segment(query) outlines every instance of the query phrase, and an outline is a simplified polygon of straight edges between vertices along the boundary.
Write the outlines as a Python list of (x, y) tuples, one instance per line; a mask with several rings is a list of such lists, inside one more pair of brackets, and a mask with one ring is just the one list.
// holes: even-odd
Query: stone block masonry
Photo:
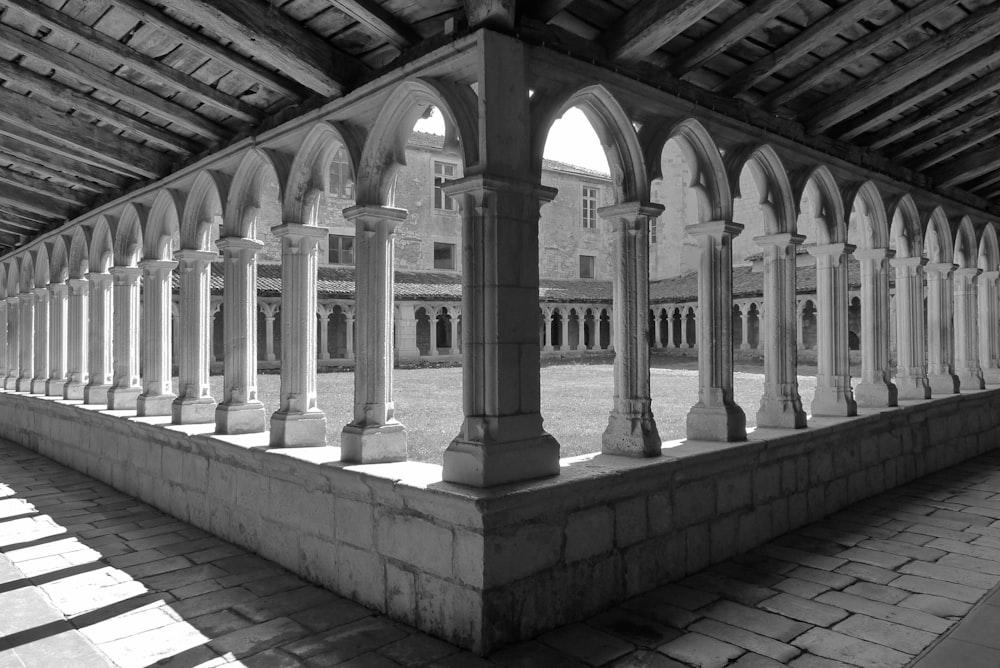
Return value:
[[(995, 448), (1000, 439), (1000, 390), (986, 390), (929, 401), (906, 401), (901, 408), (873, 410), (857, 418), (814, 418), (807, 430), (757, 430), (746, 443), (670, 442), (659, 459), (636, 459), (595, 454), (563, 460), (559, 477), (480, 490), (441, 482), (441, 467), (412, 462), (360, 465), (342, 463), (337, 448), (269, 449), (267, 434), (218, 436), (209, 425), (169, 425), (169, 417), (136, 417), (134, 411), (108, 411), (76, 402), (12, 392), (0, 393), (0, 436), (82, 471), (184, 520), (262, 555), (319, 584), (461, 646), (483, 653), (593, 614), (623, 600), (698, 571), (876, 493)], [(818, 556), (774, 545), (780, 559), (800, 564), (801, 585), (769, 607), (804, 609), (829, 629), (805, 640), (822, 648), (845, 622), (829, 613), (846, 605), (827, 597), (804, 603), (801, 595), (833, 566)], [(927, 530), (936, 538), (922, 546), (900, 544), (890, 553), (876, 540), (860, 539), (852, 549), (859, 566), (876, 571), (893, 565), (858, 558), (866, 553), (919, 559), (900, 584), (921, 595), (938, 596), (945, 585), (928, 580), (938, 574), (920, 566), (950, 536), (937, 519)], [(754, 590), (739, 592), (748, 605), (757, 605)], [(788, 648), (760, 640), (775, 655)], [(949, 595), (965, 593), (957, 583)]]

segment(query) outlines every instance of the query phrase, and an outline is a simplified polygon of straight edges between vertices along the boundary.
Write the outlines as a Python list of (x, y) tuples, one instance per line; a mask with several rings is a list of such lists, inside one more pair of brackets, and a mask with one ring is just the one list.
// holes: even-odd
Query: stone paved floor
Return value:
[(279, 567), (22, 448), (0, 440), (0, 667), (211, 666), (291, 667), (296, 666), (430, 666), (473, 668), (489, 665), (555, 667), (596, 666), (675, 668), (682, 666), (761, 668), (786, 665), (798, 668), (888, 668), (910, 664), (918, 668), (997, 668), (1000, 664), (1000, 595), (983, 596), (1000, 582), (1000, 454), (988, 455), (881, 495), (680, 582), (632, 600), (607, 613), (498, 652), (485, 661), (300, 580)]

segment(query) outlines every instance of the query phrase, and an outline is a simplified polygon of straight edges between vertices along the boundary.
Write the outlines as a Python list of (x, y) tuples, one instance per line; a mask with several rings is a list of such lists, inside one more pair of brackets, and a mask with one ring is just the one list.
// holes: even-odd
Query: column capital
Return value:
[(23, 292), (19, 294), (19, 298), (22, 303), (29, 302), (33, 302), (36, 296), (34, 290), (28, 290), (30, 291)]
[(47, 286), (47, 290), (53, 295), (62, 295), (67, 294), (69, 288), (68, 281), (66, 282), (57, 282), (51, 283)]
[(211, 251), (207, 251), (192, 249), (182, 249), (174, 252), (174, 257), (181, 265), (198, 263), (199, 262), (208, 263), (219, 258), (218, 253)]
[(983, 271), (980, 277), (984, 281), (997, 280), (1000, 276), (1000, 271), (994, 270), (992, 271)]
[(939, 262), (935, 263), (928, 263), (925, 267), (925, 273), (941, 276), (946, 276), (958, 268), (958, 266), (950, 262)]
[(160, 260), (146, 259), (148, 260), (143, 260), (138, 263), (139, 268), (152, 273), (159, 271), (171, 271), (178, 266), (178, 262), (174, 260)]
[(393, 231), (397, 225), (408, 217), (408, 210), (400, 208), (375, 205), (356, 205), (343, 209), (342, 214), (348, 222), (359, 222), (367, 226), (381, 225), (390, 227)]
[(115, 284), (119, 285), (133, 283), (137, 282), (143, 272), (139, 267), (127, 266), (115, 266), (110, 268), (110, 273), (113, 278)]
[(974, 278), (978, 276), (982, 273), (982, 269), (975, 267), (969, 267), (967, 268), (959, 268), (955, 269), (954, 274), (956, 277), (969, 278)]
[[(229, 236), (220, 238), (215, 241), (216, 246), (225, 253), (226, 250), (237, 251), (247, 251), (255, 253), (262, 249), (264, 245), (262, 242), (254, 239), (235, 236)], [(211, 253), (213, 260), (219, 256), (215, 253)], [(271, 228), (273, 230), (278, 228)]]
[(33, 290), (37, 300), (47, 300), (50, 293), (47, 285), (43, 287), (37, 287)]
[(111, 282), (111, 274), (102, 272), (90, 272), (86, 274), (86, 278), (91, 284), (106, 285)]
[(802, 245), (806, 237), (803, 235), (795, 233), (778, 233), (753, 237), (752, 240), (759, 246), (763, 248), (774, 248), (780, 251), (784, 251), (788, 246), (797, 246)]
[(17, 307), (20, 302), (19, 296), (13, 295), (6, 298), (5, 302), (13, 307)]
[(829, 256), (845, 256), (850, 255), (856, 250), (856, 246), (848, 243), (832, 243), (830, 244), (817, 244), (806, 246), (807, 252), (814, 257)]
[(853, 253), (854, 257), (860, 260), (880, 260), (885, 258), (892, 259), (895, 255), (897, 251), (887, 248), (876, 248), (874, 249), (858, 249)]
[(476, 174), (449, 181), (442, 188), (446, 195), (453, 197), (457, 195), (481, 195), (489, 192), (506, 191), (536, 197), (542, 204), (554, 200), (558, 192), (556, 188), (544, 186), (536, 182), (481, 174)]
[(660, 204), (652, 202), (648, 202), (633, 201), (597, 208), (597, 214), (603, 219), (608, 220), (616, 218), (627, 218), (638, 220), (641, 218), (657, 218), (664, 210), (664, 206)]
[(890, 264), (894, 267), (912, 267), (914, 268), (927, 266), (928, 262), (927, 258), (920, 256), (914, 257), (896, 257), (890, 258)]
[(274, 236), (282, 239), (286, 237), (293, 241), (305, 239), (321, 240), (327, 237), (330, 233), (328, 228), (316, 226), (293, 223), (286, 223), (272, 227), (271, 231)]
[(72, 278), (67, 281), (71, 294), (77, 295), (84, 294), (89, 290), (90, 281), (85, 278)]
[(704, 222), (686, 226), (684, 229), (686, 233), (693, 236), (721, 238), (722, 236), (727, 235), (734, 237), (740, 234), (745, 227), (741, 224), (730, 221), (718, 220)]

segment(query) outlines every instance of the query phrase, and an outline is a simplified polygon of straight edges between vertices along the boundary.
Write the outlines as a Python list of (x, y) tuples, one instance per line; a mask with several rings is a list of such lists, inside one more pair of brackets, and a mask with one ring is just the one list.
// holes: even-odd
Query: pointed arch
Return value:
[(316, 124), (309, 132), (292, 162), (283, 203), (283, 222), (318, 226), (318, 214), (322, 200), (328, 190), (330, 164), (338, 149), (345, 148), (352, 171), (356, 174), (361, 148), (355, 135), (336, 124), (324, 121)]
[(474, 172), (480, 163), (478, 135), (478, 99), (469, 86), (451, 83), (436, 79), (421, 78), (404, 81), (397, 86), (383, 104), (364, 145), (356, 174), (357, 178), (356, 193), (358, 205), (394, 205), (393, 183), (395, 174), (406, 162), (405, 153), (406, 143), (415, 123), (431, 105), (440, 110), (444, 118), (446, 127), (446, 147), (458, 148), (463, 157), (465, 173)]
[(924, 238), (924, 247), (927, 258), (932, 263), (953, 263), (953, 241), (947, 217), (943, 209), (938, 205), (925, 212), (923, 220)]
[(184, 205), (180, 231), (180, 243), (182, 249), (195, 250), (210, 250), (211, 230), (212, 225), (222, 226), (224, 206), (229, 194), (229, 179), (225, 174), (211, 170), (203, 170), (196, 177)]
[(50, 255), (50, 283), (62, 283), (66, 281), (68, 277), (68, 251), (66, 239), (63, 235), (57, 235), (48, 242), (51, 248)]
[(978, 248), (978, 262), (977, 266), (984, 271), (996, 271), (1000, 270), (1000, 243), (997, 235), (996, 228), (992, 222), (987, 222), (981, 231)]
[(183, 210), (183, 199), (180, 193), (167, 187), (159, 191), (150, 210), (143, 237), (144, 241), (143, 258), (153, 260), (164, 260), (171, 259), (180, 235), (180, 214)]
[(953, 262), (960, 268), (976, 268), (978, 263), (978, 246), (975, 231), (970, 216), (964, 215), (954, 223), (955, 235)]
[(112, 228), (116, 226), (117, 222), (113, 217), (102, 215), (95, 222), (91, 233), (89, 259), (89, 271), (96, 273), (107, 273), (112, 265), (113, 257), (113, 243)]
[(531, 100), (532, 126), (532, 168), (536, 178), (541, 176), (545, 143), (553, 123), (574, 106), (580, 108), (597, 134), (607, 159), (617, 203), (632, 202), (645, 202), (649, 200), (649, 184), (642, 149), (633, 124), (627, 113), (614, 95), (601, 84), (594, 84), (572, 92), (546, 96), (537, 93)]
[(726, 161), (728, 180), (733, 190), (733, 197), (741, 197), (739, 182), (744, 167), (749, 169), (761, 199), (758, 203), (764, 214), (765, 234), (795, 233), (799, 206), (786, 170), (776, 151), (769, 144), (755, 146), (749, 145), (728, 153)]
[(847, 239), (861, 249), (884, 249), (889, 247), (889, 228), (883, 199), (876, 185), (870, 180), (858, 183), (850, 184), (844, 187), (843, 199), (846, 211), (853, 215), (855, 208), (859, 208), (862, 215), (857, 227), (857, 239)]
[(232, 237), (256, 238), (258, 234), (256, 227), (260, 206), (261, 193), (268, 175), (273, 175), (277, 183), (279, 203), (284, 198), (290, 165), (283, 154), (265, 149), (256, 148), (248, 151), (244, 156), (234, 175), (223, 215), (223, 225), (221, 236)]
[(887, 207), (887, 219), (890, 223), (889, 234), (889, 244), (896, 252), (898, 257), (918, 257), (922, 255), (923, 247), (923, 236), (921, 232), (920, 214), (915, 202), (909, 193), (905, 193), (890, 200)]
[(43, 242), (37, 245), (30, 253), (33, 257), (34, 263), (34, 287), (44, 287), (50, 282), (50, 265), (49, 252), (46, 243)]
[(72, 279), (83, 279), (89, 271), (89, 255), (90, 243), (92, 236), (92, 231), (88, 226), (78, 225), (74, 229), (70, 238), (68, 260), (68, 276)]
[(7, 297), (15, 296), (20, 292), (19, 259), (15, 257), (8, 262), (7, 269), (7, 279), (6, 283), (7, 287)]
[(29, 251), (22, 254), (20, 259), (21, 265), (19, 270), (20, 282), (19, 288), (21, 293), (26, 293), (32, 291), (35, 286), (34, 262), (33, 253)]
[(146, 207), (140, 204), (130, 203), (125, 206), (117, 225), (112, 229), (113, 235), (113, 260), (115, 266), (121, 266), (136, 267), (142, 251), (142, 232), (146, 225)]
[(795, 201), (797, 201), (799, 210), (807, 188), (811, 183), (816, 189), (820, 197), (814, 204), (814, 210), (808, 213), (821, 224), (817, 225), (817, 244), (842, 243), (847, 242), (847, 230), (844, 203), (839, 185), (832, 173), (826, 165), (819, 165), (796, 172), (791, 179)]

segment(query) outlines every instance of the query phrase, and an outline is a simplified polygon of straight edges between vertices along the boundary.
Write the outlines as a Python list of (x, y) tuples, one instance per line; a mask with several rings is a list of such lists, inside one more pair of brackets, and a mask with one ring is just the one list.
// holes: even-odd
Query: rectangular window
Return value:
[(658, 218), (651, 218), (649, 221), (649, 240), (650, 244), (657, 244), (657, 236)]
[(580, 278), (587, 279), (591, 279), (595, 278), (595, 256), (582, 255), (579, 257), (580, 263)]
[(328, 260), (330, 264), (354, 265), (354, 237), (350, 236), (330, 234), (329, 239), (329, 255)]
[(455, 259), (456, 244), (434, 242), (433, 249), (434, 269), (446, 269), (453, 270), (456, 268)]
[(582, 226), (586, 229), (595, 229), (597, 221), (597, 210), (598, 192), (597, 188), (588, 186), (582, 186)]
[(435, 161), (434, 164), (434, 208), (440, 210), (457, 211), (458, 207), (454, 200), (445, 194), (443, 187), (446, 182), (457, 178), (457, 164)]

